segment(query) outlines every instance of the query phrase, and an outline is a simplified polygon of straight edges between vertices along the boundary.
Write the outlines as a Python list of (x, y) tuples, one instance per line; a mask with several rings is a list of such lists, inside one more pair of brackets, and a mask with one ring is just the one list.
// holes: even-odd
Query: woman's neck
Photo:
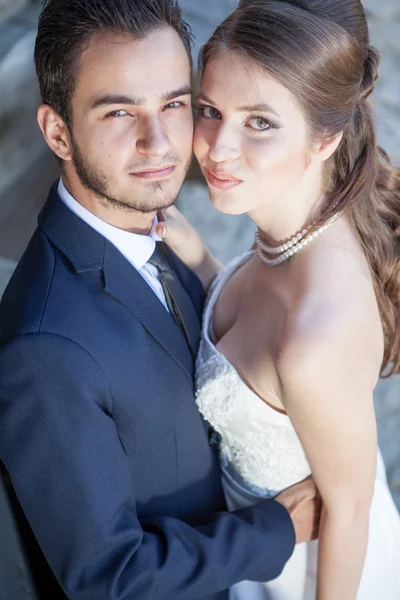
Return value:
[(321, 180), (317, 180), (308, 185), (301, 186), (292, 193), (282, 197), (271, 203), (266, 203), (250, 213), (248, 215), (256, 225), (258, 229), (263, 242), (271, 246), (277, 246), (282, 243), (287, 241), (313, 223), (320, 215), (324, 199)]

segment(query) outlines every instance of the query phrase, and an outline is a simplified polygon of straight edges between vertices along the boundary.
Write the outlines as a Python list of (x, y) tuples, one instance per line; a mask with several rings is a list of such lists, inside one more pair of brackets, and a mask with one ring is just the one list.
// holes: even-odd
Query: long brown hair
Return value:
[(200, 53), (200, 72), (219, 51), (229, 49), (241, 52), (259, 63), (278, 81), (294, 93), (304, 110), (313, 137), (330, 137), (343, 132), (342, 142), (326, 165), (326, 200), (316, 229), (338, 212), (347, 215), (369, 263), (385, 335), (385, 349), (381, 375), (387, 377), (400, 370), (400, 170), (392, 166), (387, 155), (377, 144), (372, 111), (368, 98), (378, 77), (379, 52), (370, 45), (368, 26), (364, 10), (360, 0), (242, 0), (237, 10), (221, 24)]

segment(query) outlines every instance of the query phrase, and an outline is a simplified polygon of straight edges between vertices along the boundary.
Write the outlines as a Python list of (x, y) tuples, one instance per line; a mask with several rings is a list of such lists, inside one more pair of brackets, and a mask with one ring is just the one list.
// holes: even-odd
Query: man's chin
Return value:
[(164, 210), (174, 205), (177, 199), (179, 191), (173, 191), (165, 189), (155, 189), (147, 190), (143, 194), (143, 189), (141, 190), (136, 189), (128, 194), (121, 195), (118, 200), (113, 201), (114, 206), (130, 212), (138, 212), (148, 214), (157, 212), (160, 210)]

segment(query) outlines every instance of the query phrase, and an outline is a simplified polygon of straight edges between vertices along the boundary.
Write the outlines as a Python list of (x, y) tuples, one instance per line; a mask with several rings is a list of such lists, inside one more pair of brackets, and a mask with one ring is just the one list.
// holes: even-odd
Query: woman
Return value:
[[(255, 249), (236, 259), (219, 273), (209, 293), (197, 366), (198, 407), (220, 436), (220, 450), (224, 489), (230, 511), (269, 497), (313, 473), (324, 503), (318, 544), (298, 546), (280, 578), (270, 583), (243, 582), (231, 591), (235, 600), (271, 599), (276, 600), (394, 600), (400, 598), (400, 521), (387, 486), (383, 463), (377, 447), (373, 391), (380, 373), (392, 374), (400, 369), (400, 172), (379, 160), (387, 157), (378, 149), (368, 97), (378, 76), (379, 53), (370, 45), (363, 5), (357, 0), (246, 1), (219, 27), (201, 53), (202, 76), (194, 150), (209, 187), (211, 201), (218, 210), (228, 214), (247, 213), (257, 226)], [(216, 273), (217, 265), (188, 224), (172, 210), (159, 228), (168, 243), (199, 275), (206, 286)]]

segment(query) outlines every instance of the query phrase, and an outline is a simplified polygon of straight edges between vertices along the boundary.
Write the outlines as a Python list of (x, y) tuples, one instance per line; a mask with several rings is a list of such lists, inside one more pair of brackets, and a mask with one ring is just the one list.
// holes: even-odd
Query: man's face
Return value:
[(65, 163), (66, 175), (77, 175), (82, 185), (107, 205), (144, 212), (152, 212), (171, 205), (176, 199), (190, 163), (192, 152), (193, 122), (191, 106), (190, 65), (186, 50), (177, 33), (172, 28), (165, 28), (151, 33), (141, 41), (127, 35), (105, 34), (93, 38), (80, 57), (77, 67), (77, 83), (72, 100), (71, 160)]

